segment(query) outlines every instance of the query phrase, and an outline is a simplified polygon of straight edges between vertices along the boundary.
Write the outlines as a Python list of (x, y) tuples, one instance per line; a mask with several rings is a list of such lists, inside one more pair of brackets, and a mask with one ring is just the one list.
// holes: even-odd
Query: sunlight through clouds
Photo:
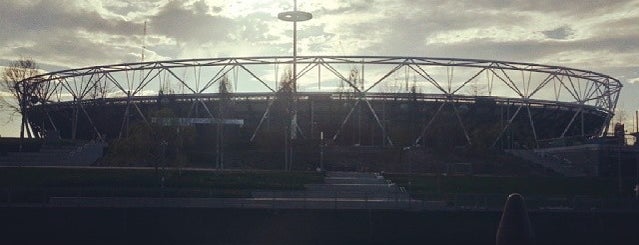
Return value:
[[(400, 0), (360, 0), (348, 1), (298, 0), (298, 9), (314, 14), (312, 20), (298, 24), (299, 55), (389, 55), (450, 57), (488, 59), (552, 64), (596, 71), (618, 78), (626, 85), (621, 100), (631, 107), (639, 107), (639, 101), (625, 95), (639, 93), (639, 41), (639, 0), (591, 1), (570, 0), (512, 1), (487, 0), (459, 1), (424, 0), (416, 1)], [(144, 43), (145, 60), (158, 60), (234, 56), (275, 56), (292, 54), (292, 24), (277, 19), (277, 13), (292, 10), (293, 0), (137, 0), (133, 1), (111, 0), (18, 1), (0, 0), (0, 44), (0, 66), (21, 57), (31, 57), (47, 70), (55, 70), (116, 63), (140, 61)], [(144, 22), (147, 22), (147, 33), (144, 37)]]

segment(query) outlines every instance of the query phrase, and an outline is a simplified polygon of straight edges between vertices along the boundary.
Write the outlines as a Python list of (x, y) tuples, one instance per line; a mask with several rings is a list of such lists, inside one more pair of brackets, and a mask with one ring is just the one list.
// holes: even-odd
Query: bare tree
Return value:
[(341, 80), (338, 88), (337, 91), (340, 95), (340, 99), (344, 93), (345, 98), (349, 98), (349, 99), (353, 97), (356, 90), (357, 89), (353, 87), (359, 87), (362, 91), (364, 86), (363, 81), (364, 80), (360, 78), (359, 71), (356, 67), (353, 67), (350, 71), (349, 73), (348, 82), (342, 81)]
[(290, 69), (286, 69), (281, 79), (279, 92), (284, 94), (288, 94), (292, 93), (293, 89), (293, 75), (291, 70)]
[(223, 95), (227, 95), (231, 93), (233, 90), (232, 84), (231, 83), (227, 76), (225, 75), (226, 76), (222, 77), (219, 83), (218, 92)]
[(29, 103), (36, 103), (40, 93), (37, 88), (39, 86), (30, 84), (27, 82), (23, 82), (24, 79), (35, 76), (39, 74), (38, 67), (34, 60), (26, 58), (22, 58), (9, 64), (2, 72), (0, 84), (0, 89), (2, 92), (9, 93), (13, 101), (2, 98), (2, 109), (10, 111), (13, 116), (18, 113), (22, 115), (22, 121), (20, 133), (20, 139), (24, 138), (24, 130), (27, 129), (28, 136), (31, 137), (31, 133), (28, 129), (28, 123), (24, 109)]
[(111, 87), (110, 89), (106, 80), (102, 81), (95, 81), (92, 87), (88, 93), (88, 97), (93, 100), (98, 99), (102, 99), (106, 98), (109, 93), (113, 91), (112, 90)]
[(467, 94), (473, 96), (483, 96), (488, 94), (488, 89), (486, 85), (478, 83), (478, 79), (474, 79), (473, 82), (466, 84), (465, 89)]
[(11, 111), (12, 114), (21, 113), (20, 103), (23, 99), (23, 93), (20, 88), (19, 82), (26, 78), (38, 75), (38, 68), (36, 63), (31, 59), (26, 59), (22, 58), (9, 64), (2, 72), (0, 87), (1, 92), (9, 93), (11, 97), (11, 101), (4, 98), (8, 96), (2, 96), (2, 104), (0, 105), (3, 109)]

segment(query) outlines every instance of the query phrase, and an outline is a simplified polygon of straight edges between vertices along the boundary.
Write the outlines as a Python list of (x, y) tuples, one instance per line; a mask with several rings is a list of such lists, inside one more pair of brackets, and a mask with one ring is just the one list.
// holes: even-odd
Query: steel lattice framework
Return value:
[[(146, 122), (150, 121), (140, 105), (157, 101), (160, 94), (172, 94), (176, 101), (181, 101), (203, 109), (205, 117), (216, 118), (214, 105), (206, 102), (218, 100), (221, 95), (215, 86), (227, 78), (235, 86), (227, 96), (234, 100), (253, 100), (264, 101), (267, 106), (260, 114), (258, 125), (253, 125), (251, 137), (245, 140), (252, 141), (261, 129), (264, 121), (268, 117), (274, 100), (282, 89), (278, 80), (294, 61), (301, 67), (297, 69), (297, 88), (292, 91), (294, 100), (302, 100), (321, 95), (336, 99), (348, 94), (354, 103), (349, 104), (349, 112), (335, 124), (339, 126), (332, 132), (327, 132), (333, 141), (338, 138), (345, 125), (352, 117), (357, 108), (362, 108), (372, 115), (373, 124), (378, 126), (385, 145), (395, 145), (392, 135), (386, 133), (386, 123), (373, 103), (382, 100), (411, 100), (425, 102), (438, 101), (437, 108), (427, 119), (421, 121), (421, 128), (411, 142), (419, 144), (445, 105), (450, 105), (469, 145), (473, 143), (461, 111), (464, 105), (486, 99), (514, 106), (515, 112), (509, 114), (493, 142), (498, 141), (517, 117), (527, 117), (535, 141), (547, 138), (561, 138), (581, 120), (581, 134), (600, 135), (606, 131), (615, 109), (622, 85), (617, 79), (595, 72), (558, 66), (488, 60), (416, 57), (346, 56), (312, 56), (284, 57), (266, 57), (189, 59), (96, 66), (52, 72), (25, 79), (17, 86), (26, 99), (21, 108), (27, 113), (41, 111), (48, 119), (36, 119), (26, 116), (36, 138), (46, 133), (46, 129), (58, 129), (50, 115), (63, 108), (75, 111), (70, 121), (74, 139), (78, 117), (85, 117), (98, 138), (103, 134), (86, 108), (90, 104), (101, 103), (120, 104), (123, 108), (120, 124), (120, 135), (128, 126), (130, 115), (134, 114)], [(538, 135), (539, 127), (531, 110), (546, 106), (554, 106), (560, 110), (572, 113), (561, 134), (542, 137)], [(585, 133), (583, 128), (585, 112), (599, 113), (604, 119), (594, 133)]]

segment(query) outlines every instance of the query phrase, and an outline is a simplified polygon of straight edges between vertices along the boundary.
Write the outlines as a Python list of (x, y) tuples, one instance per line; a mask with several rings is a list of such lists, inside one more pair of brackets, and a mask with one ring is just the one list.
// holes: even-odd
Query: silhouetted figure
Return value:
[(507, 198), (497, 232), (496, 237), (496, 245), (523, 245), (534, 244), (534, 236), (523, 197), (520, 194), (514, 193)]

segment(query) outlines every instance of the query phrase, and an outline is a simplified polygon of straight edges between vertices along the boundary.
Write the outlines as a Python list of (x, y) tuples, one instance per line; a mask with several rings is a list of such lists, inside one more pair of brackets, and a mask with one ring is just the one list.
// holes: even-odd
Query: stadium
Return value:
[[(528, 149), (565, 144), (570, 141), (585, 141), (605, 135), (613, 115), (622, 85), (618, 80), (600, 73), (557, 66), (488, 60), (419, 57), (337, 56), (280, 56), (274, 57), (214, 58), (132, 63), (97, 66), (52, 72), (25, 79), (20, 83), (27, 133), (41, 139), (53, 131), (63, 139), (117, 141), (144, 131), (150, 138), (148, 149), (162, 149), (163, 154), (175, 144), (175, 134), (192, 135), (179, 143), (193, 162), (215, 162), (215, 167), (244, 166), (240, 163), (256, 160), (285, 162), (285, 169), (299, 168), (292, 165), (309, 167), (323, 160), (325, 149), (346, 154), (354, 151), (375, 154), (396, 150), (422, 148), (443, 151), (453, 149)], [(327, 161), (339, 161), (338, 157), (326, 156)]]

